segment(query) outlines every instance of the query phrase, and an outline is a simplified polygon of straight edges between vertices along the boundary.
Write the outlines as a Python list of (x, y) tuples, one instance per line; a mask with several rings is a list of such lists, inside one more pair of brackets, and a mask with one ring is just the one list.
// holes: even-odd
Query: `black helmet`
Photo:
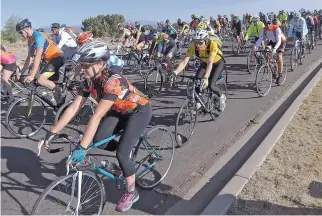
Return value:
[(60, 24), (58, 23), (52, 23), (51, 26), (51, 28), (60, 28)]
[(27, 18), (20, 21), (20, 22), (16, 24), (16, 31), (20, 31), (26, 28), (31, 28), (31, 23)]
[(66, 27), (66, 24), (62, 24), (61, 27), (62, 28)]
[(168, 23), (169, 25), (170, 21), (168, 19), (165, 21), (167, 25)]
[(182, 22), (183, 21), (179, 18), (178, 17), (177, 23), (181, 24)]
[(44, 32), (44, 29), (43, 28), (39, 28), (38, 31), (40, 32)]

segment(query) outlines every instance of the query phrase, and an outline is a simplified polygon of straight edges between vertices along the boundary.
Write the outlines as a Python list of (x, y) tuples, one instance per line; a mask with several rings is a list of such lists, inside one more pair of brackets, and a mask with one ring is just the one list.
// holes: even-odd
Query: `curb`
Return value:
[(252, 176), (262, 164), (277, 142), (290, 122), (304, 100), (318, 83), (322, 76), (322, 58), (309, 67), (309, 69), (303, 76), (298, 79), (285, 95), (276, 102), (276, 106), (272, 107), (270, 110), (280, 106), (288, 98), (305, 80), (310, 78), (310, 75), (316, 73), (303, 90), (299, 94), (282, 116), (273, 128), (253, 153), (225, 186), (206, 207), (201, 214), (204, 215), (222, 215), (226, 214), (230, 207), (244, 187), (251, 178)]

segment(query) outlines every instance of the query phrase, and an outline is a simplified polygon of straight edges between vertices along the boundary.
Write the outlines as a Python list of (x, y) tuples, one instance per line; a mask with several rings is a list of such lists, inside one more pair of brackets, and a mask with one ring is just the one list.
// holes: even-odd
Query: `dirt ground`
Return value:
[(258, 171), (254, 175), (244, 188), (238, 198), (227, 214), (281, 214), (285, 215), (300, 214), (322, 215), (322, 79), (318, 84), (311, 93), (305, 100), (291, 122), (285, 130), (283, 135)]

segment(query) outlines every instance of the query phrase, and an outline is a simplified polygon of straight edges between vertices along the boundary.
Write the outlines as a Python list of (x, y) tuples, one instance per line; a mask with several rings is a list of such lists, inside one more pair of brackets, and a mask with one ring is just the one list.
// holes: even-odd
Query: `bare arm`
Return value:
[(188, 56), (186, 56), (178, 65), (176, 69), (175, 68), (175, 73), (178, 74), (185, 68), (189, 61), (190, 57)]
[(36, 53), (34, 61), (34, 64), (32, 70), (29, 75), (35, 77), (35, 74), (36, 76), (38, 70), (39, 70), (40, 65), (43, 51), (43, 47), (40, 47), (36, 49)]

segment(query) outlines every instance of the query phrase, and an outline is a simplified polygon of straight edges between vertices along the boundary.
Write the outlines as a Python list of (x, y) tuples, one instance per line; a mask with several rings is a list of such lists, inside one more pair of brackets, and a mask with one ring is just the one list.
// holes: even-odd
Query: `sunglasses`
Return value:
[(88, 69), (92, 66), (98, 63), (92, 63), (90, 64), (86, 63), (82, 63), (80, 64), (83, 69)]

